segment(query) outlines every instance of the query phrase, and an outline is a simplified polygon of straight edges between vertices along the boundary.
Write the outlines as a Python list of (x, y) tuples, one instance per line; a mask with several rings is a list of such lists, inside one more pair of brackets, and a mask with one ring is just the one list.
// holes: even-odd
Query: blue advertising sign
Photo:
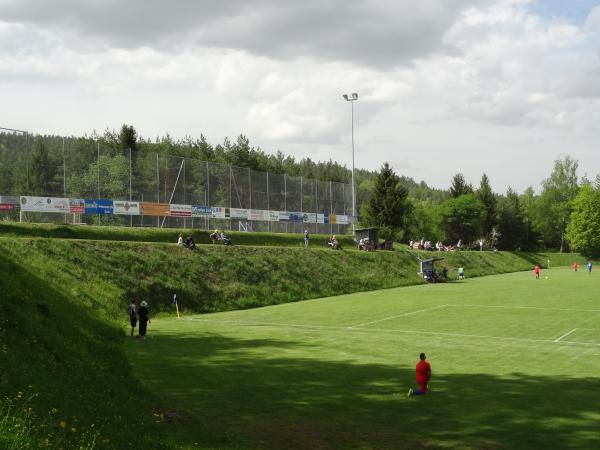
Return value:
[(194, 217), (212, 217), (213, 213), (213, 209), (209, 206), (196, 205), (192, 205), (191, 208), (191, 216)]
[(113, 200), (105, 200), (85, 199), (85, 214), (113, 214)]

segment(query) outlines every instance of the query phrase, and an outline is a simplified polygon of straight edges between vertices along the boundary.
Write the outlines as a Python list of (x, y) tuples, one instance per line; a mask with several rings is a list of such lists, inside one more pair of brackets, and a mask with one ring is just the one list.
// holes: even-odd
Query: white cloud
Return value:
[(1, 125), (44, 132), (81, 133), (132, 122), (145, 137), (169, 132), (176, 136), (204, 134), (213, 141), (243, 133), (265, 150), (349, 163), (350, 105), (341, 98), (341, 93), (359, 92), (355, 113), (358, 167), (378, 168), (387, 159), (406, 174), (446, 188), (453, 173), (463, 171), (474, 183), (486, 171), (498, 190), (538, 183), (549, 171), (554, 157), (565, 152), (581, 159), (581, 166), (600, 167), (600, 156), (595, 153), (600, 114), (600, 65), (598, 47), (600, 7), (594, 9), (581, 27), (563, 19), (534, 16), (527, 10), (529, 1), (505, 0), (400, 1), (355, 2), (351, 6), (339, 0), (285, 4), (264, 0), (250, 6), (245, 2), (218, 4), (179, 2), (179, 6), (151, 0), (137, 17), (132, 12), (135, 2), (123, 4), (118, 18), (110, 10), (111, 2), (84, 3), (66, 0), (52, 7), (46, 2), (1, 0), (0, 4), (0, 86), (5, 104), (11, 104), (10, 122)]

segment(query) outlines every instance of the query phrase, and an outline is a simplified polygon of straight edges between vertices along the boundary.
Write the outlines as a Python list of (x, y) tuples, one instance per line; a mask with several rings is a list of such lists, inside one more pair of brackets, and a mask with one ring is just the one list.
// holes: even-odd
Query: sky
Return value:
[(539, 192), (540, 182), (550, 174), (554, 160), (568, 154), (579, 161), (579, 174), (594, 178), (600, 171), (600, 0), (231, 0), (224, 2), (201, 0), (0, 0), (0, 126), (40, 133), (79, 135), (132, 124), (141, 136), (206, 137), (212, 144), (243, 134), (264, 151), (323, 161), (331, 159), (351, 167), (351, 106), (341, 94), (359, 93), (354, 108), (355, 167), (377, 170), (387, 160), (397, 173), (445, 189), (458, 171), (476, 186), (485, 172), (497, 192), (505, 192), (508, 186), (520, 191), (531, 185)]

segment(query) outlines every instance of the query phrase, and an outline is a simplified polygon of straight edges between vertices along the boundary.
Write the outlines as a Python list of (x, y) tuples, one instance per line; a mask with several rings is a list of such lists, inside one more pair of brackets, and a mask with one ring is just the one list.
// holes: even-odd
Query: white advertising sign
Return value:
[(337, 224), (345, 225), (349, 224), (349, 217), (346, 215), (337, 215)]
[(273, 221), (275, 222), (280, 220), (280, 212), (278, 211), (268, 211), (268, 219), (269, 221)]
[(241, 219), (250, 220), (250, 210), (246, 209), (230, 208), (230, 218), (237, 218)]
[(35, 196), (20, 196), (21, 211), (40, 212), (68, 213), (70, 204), (69, 199), (65, 198), (37, 197)]
[(174, 217), (191, 217), (192, 215), (192, 205), (171, 204), (170, 207), (170, 215)]
[(250, 220), (255, 221), (260, 221), (267, 220), (269, 219), (265, 219), (265, 212), (269, 213), (267, 212), (269, 211), (259, 210), (253, 210), (255, 209), (251, 210), (250, 219)]
[(303, 222), (308, 223), (316, 223), (317, 221), (317, 214), (315, 213), (303, 213)]
[(139, 202), (129, 201), (119, 201), (113, 200), (113, 213), (119, 215), (140, 215), (140, 207)]

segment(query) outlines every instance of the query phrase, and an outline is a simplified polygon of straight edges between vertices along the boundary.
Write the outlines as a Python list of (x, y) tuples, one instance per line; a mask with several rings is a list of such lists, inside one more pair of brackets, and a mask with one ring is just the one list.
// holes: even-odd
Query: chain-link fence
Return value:
[[(347, 184), (264, 172), (189, 158), (162, 155), (143, 151), (118, 150), (90, 139), (65, 139), (54, 137), (35, 137), (4, 133), (0, 135), (0, 196), (31, 196), (94, 199), (108, 199), (168, 204), (199, 205), (214, 207), (351, 216), (351, 185)], [(275, 221), (204, 217), (101, 216), (82, 214), (75, 216), (44, 213), (26, 213), (25, 220), (39, 222), (53, 222), (76, 221), (83, 223), (140, 226), (162, 226), (166, 227), (243, 229), (251, 231), (300, 232), (307, 228), (314, 233), (346, 233), (348, 224), (305, 223), (289, 220)], [(0, 210), (0, 214), (13, 219), (20, 217), (13, 211)]]

